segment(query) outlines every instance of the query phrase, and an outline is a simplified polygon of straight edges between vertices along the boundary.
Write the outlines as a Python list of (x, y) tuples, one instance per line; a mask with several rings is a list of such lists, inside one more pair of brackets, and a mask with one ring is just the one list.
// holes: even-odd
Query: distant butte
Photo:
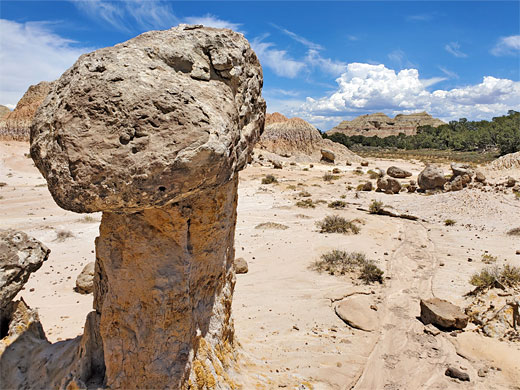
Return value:
[(435, 127), (445, 124), (443, 121), (433, 117), (426, 112), (415, 113), (411, 114), (398, 114), (393, 119), (383, 113), (379, 113), (369, 114), (360, 116), (350, 121), (343, 121), (338, 125), (327, 132), (329, 135), (335, 133), (341, 133), (350, 136), (360, 135), (368, 137), (377, 136), (382, 138), (403, 133), (406, 135), (413, 135), (417, 133), (417, 127), (429, 125)]

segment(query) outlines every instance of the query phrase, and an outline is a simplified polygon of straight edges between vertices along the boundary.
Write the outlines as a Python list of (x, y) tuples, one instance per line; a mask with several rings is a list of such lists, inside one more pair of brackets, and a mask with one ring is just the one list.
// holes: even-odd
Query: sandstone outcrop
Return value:
[(236, 356), (231, 306), (235, 278), (233, 269), (238, 173), (248, 162), (252, 149), (264, 127), (265, 103), (261, 95), (263, 77), (258, 59), (243, 36), (230, 30), (181, 25), (166, 31), (151, 31), (121, 44), (84, 55), (57, 81), (55, 87), (38, 112), (31, 131), (31, 156), (46, 179), (53, 198), (61, 207), (78, 212), (104, 212), (97, 241), (94, 286), (94, 351), (102, 353), (105, 368), (104, 383), (109, 388), (235, 389), (232, 374)]
[(465, 315), (459, 307), (445, 300), (437, 298), (431, 298), (433, 299), (423, 300), (421, 299), (420, 303), (421, 313), (420, 317), (422, 322), (425, 324), (433, 324), (445, 328), (449, 328), (464, 329), (467, 325), (469, 317)]
[(11, 111), (8, 107), (1, 105), (0, 106), (0, 121), (5, 120), (7, 116), (11, 113)]
[(382, 113), (378, 113), (363, 115), (356, 118), (351, 121), (343, 121), (337, 126), (327, 132), (328, 134), (337, 133), (341, 133), (347, 136), (361, 135), (366, 137), (377, 136), (382, 138), (394, 135), (396, 136), (403, 132), (406, 135), (413, 135), (417, 133), (417, 127), (427, 125), (435, 127), (445, 124), (444, 122), (438, 119), (434, 118), (426, 112), (407, 114), (398, 114), (393, 119)]
[(5, 307), (12, 301), (28, 280), (31, 273), (37, 271), (48, 258), (50, 251), (47, 247), (37, 240), (29, 236), (23, 232), (12, 230), (4, 230), (0, 232), (0, 310)]
[(488, 164), (488, 168), (491, 170), (504, 170), (516, 168), (520, 168), (520, 151), (508, 154), (500, 157)]
[(427, 166), (418, 176), (417, 182), (419, 187), (423, 190), (428, 190), (443, 189), (445, 184), (447, 180), (444, 175), (444, 172), (440, 168), (433, 166)]
[(286, 118), (283, 114), (275, 113), (266, 115), (265, 130), (256, 146), (258, 153), (270, 152), (281, 156), (288, 157), (299, 162), (317, 162), (321, 160), (322, 156), (322, 150), (326, 150), (334, 155), (333, 163), (339, 161), (343, 162), (348, 161), (359, 162), (360, 158), (343, 145), (327, 139), (323, 139), (320, 133), (314, 126), (302, 119), (298, 118)]
[(76, 286), (75, 291), (84, 294), (89, 294), (93, 292), (93, 282), (95, 271), (95, 262), (91, 262), (86, 265), (78, 276), (76, 280)]
[(335, 312), (345, 323), (354, 328), (366, 331), (373, 331), (377, 329), (379, 325), (379, 322), (377, 312), (371, 309), (373, 303), (371, 299), (364, 295), (355, 295), (342, 300), (335, 308)]
[(4, 138), (22, 141), (29, 141), (30, 127), (37, 110), (52, 89), (53, 83), (49, 82), (43, 81), (36, 85), (31, 85), (17, 104), (16, 108), (0, 119), (0, 136)]
[(386, 173), (390, 176), (394, 178), (406, 178), (412, 176), (412, 173), (405, 170), (401, 168), (394, 166), (392, 166), (388, 168)]

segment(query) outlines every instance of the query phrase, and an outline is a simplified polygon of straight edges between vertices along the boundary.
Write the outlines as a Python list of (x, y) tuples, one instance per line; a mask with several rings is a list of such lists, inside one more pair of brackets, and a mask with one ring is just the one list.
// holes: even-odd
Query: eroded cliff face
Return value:
[(445, 123), (438, 119), (434, 118), (425, 111), (420, 113), (406, 114), (398, 114), (393, 119), (382, 113), (377, 113), (359, 116), (351, 121), (343, 121), (337, 126), (327, 132), (328, 134), (341, 133), (347, 136), (361, 135), (366, 137), (377, 136), (382, 138), (403, 133), (406, 135), (416, 135), (418, 126), (424, 126), (428, 125), (437, 127)]
[(193, 389), (211, 388), (230, 389), (231, 379), (229, 369), (233, 362), (233, 323), (231, 317), (231, 306), (234, 283), (233, 261), (234, 257), (234, 232), (236, 220), (237, 177), (225, 185), (206, 192), (190, 202), (182, 202), (166, 208), (154, 208), (131, 214), (104, 212), (100, 228), (100, 235), (96, 241), (95, 309), (100, 315), (100, 331), (105, 351), (107, 385), (111, 388), (133, 388), (137, 383), (147, 388)]

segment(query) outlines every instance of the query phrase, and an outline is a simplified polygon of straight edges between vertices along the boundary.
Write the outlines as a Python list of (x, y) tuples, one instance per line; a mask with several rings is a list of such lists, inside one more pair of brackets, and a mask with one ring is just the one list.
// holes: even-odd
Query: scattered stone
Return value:
[(240, 257), (241, 258), (236, 258), (234, 262), (235, 272), (237, 274), (244, 274), (248, 272), (248, 264), (245, 259)]
[(399, 181), (395, 179), (391, 178), (384, 177), (377, 180), (377, 191), (381, 191), (386, 193), (389, 194), (395, 194), (399, 193), (401, 189), (401, 185)]
[(390, 176), (394, 178), (406, 178), (412, 176), (412, 173), (400, 168), (395, 166), (392, 166), (388, 168), (386, 173)]
[(0, 310), (8, 305), (27, 282), (31, 273), (37, 271), (48, 258), (50, 251), (47, 247), (37, 240), (20, 231), (10, 230), (2, 230), (0, 233)]
[(470, 378), (468, 374), (454, 367), (450, 366), (445, 370), (445, 375), (462, 381), (470, 381)]
[(488, 370), (484, 368), (480, 368), (477, 373), (479, 377), (485, 377), (488, 371)]
[(480, 183), (484, 183), (486, 182), (486, 178), (484, 174), (480, 171), (476, 171), (475, 177), (475, 181), (476, 181)]
[(321, 160), (325, 162), (332, 163), (334, 163), (335, 159), (335, 154), (331, 151), (327, 149), (321, 149), (321, 156), (322, 154)]
[(373, 186), (372, 182), (368, 181), (363, 184), (362, 191), (371, 191), (373, 190)]
[(418, 176), (418, 183), (419, 187), (423, 190), (428, 190), (443, 189), (446, 182), (447, 181), (444, 175), (444, 172), (440, 168), (430, 165), (425, 168)]
[(378, 325), (378, 313), (370, 308), (373, 304), (371, 299), (364, 295), (352, 295), (339, 302), (335, 309), (336, 314), (346, 323), (351, 327), (365, 331), (373, 331), (377, 329)]
[(467, 326), (468, 320), (468, 316), (464, 314), (460, 308), (445, 300), (437, 298), (434, 298), (426, 300), (421, 299), (420, 303), (421, 311), (421, 321), (425, 324), (433, 324), (440, 327), (448, 329), (450, 328), (463, 329)]
[(361, 166), (366, 167), (370, 164), (366, 161), (362, 161), (361, 164)]
[(274, 169), (282, 169), (283, 167), (283, 163), (280, 161), (274, 160), (270, 160), (270, 161), (272, 164)]
[(76, 286), (75, 291), (82, 294), (89, 294), (93, 292), (93, 282), (95, 270), (95, 262), (91, 262), (86, 265), (78, 276), (76, 280)]
[(461, 175), (466, 175), (470, 176), (470, 179), (474, 174), (474, 173), (470, 166), (458, 163), (451, 163), (450, 166), (453, 173), (453, 177), (455, 177)]
[(429, 325), (425, 325), (424, 330), (425, 333), (430, 334), (434, 336), (438, 336), (436, 335), (440, 334), (440, 330), (431, 324), (427, 324)]
[(508, 177), (505, 183), (505, 186), (509, 188), (512, 187), (514, 187), (516, 183), (516, 179), (515, 179), (512, 177)]

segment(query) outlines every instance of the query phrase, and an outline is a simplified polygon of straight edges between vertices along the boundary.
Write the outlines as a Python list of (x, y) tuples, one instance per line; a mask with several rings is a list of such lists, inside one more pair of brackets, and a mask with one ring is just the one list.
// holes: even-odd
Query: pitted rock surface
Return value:
[(37, 240), (20, 231), (10, 230), (4, 230), (0, 232), (0, 309), (4, 308), (12, 301), (28, 280), (31, 273), (37, 271), (48, 258), (50, 251), (47, 247)]
[(78, 212), (137, 210), (163, 206), (197, 194), (201, 190), (212, 188), (229, 181), (244, 167), (254, 144), (264, 129), (265, 102), (261, 96), (262, 70), (257, 58), (244, 36), (230, 30), (181, 25), (166, 31), (150, 31), (126, 42), (84, 55), (56, 81), (56, 85), (37, 113), (31, 129), (31, 154), (37, 166), (47, 180), (49, 188), (56, 202), (63, 208)]

